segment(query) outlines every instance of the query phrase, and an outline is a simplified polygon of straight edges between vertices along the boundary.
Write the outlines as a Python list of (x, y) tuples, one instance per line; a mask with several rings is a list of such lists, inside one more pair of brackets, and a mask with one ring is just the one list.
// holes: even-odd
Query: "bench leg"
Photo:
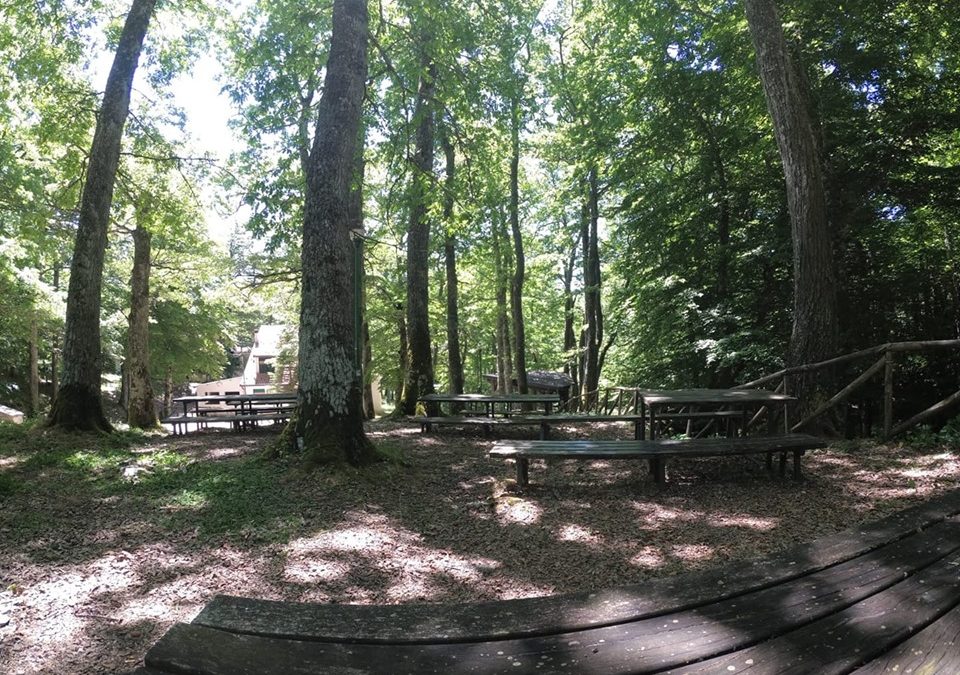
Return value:
[(550, 427), (548, 423), (542, 422), (540, 425), (540, 437), (539, 435), (540, 440), (548, 440), (550, 433)]
[(779, 474), (781, 478), (784, 478), (786, 474), (786, 464), (787, 452), (780, 452), (779, 457)]
[(802, 476), (801, 475), (801, 458), (804, 453), (804, 450), (794, 450), (793, 463), (793, 476), (794, 480), (800, 480)]
[(650, 471), (653, 476), (655, 483), (665, 483), (665, 463), (664, 459), (657, 457), (649, 459), (650, 467)]
[(772, 471), (773, 465), (773, 452), (766, 452), (766, 469), (768, 472)]
[(527, 487), (529, 483), (528, 476), (528, 458), (518, 457), (516, 460), (516, 471), (518, 487), (523, 488)]

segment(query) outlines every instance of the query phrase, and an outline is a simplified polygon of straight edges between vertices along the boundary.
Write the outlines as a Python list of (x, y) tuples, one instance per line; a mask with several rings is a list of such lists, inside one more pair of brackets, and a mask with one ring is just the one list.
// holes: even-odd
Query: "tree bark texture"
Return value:
[(348, 463), (359, 466), (376, 458), (372, 446), (364, 434), (361, 385), (354, 334), (354, 303), (359, 301), (354, 282), (354, 245), (351, 239), (350, 196), (354, 181), (367, 69), (368, 15), (365, 0), (335, 0), (333, 7), (333, 27), (323, 93), (319, 103), (316, 129), (308, 163), (301, 259), (302, 279), (298, 369), (298, 408), (292, 437), (309, 465)]
[(430, 233), (429, 196), (433, 181), (434, 143), (434, 99), (436, 68), (426, 51), (431, 40), (422, 36), (422, 74), (419, 84), (414, 116), (416, 122), (415, 149), (410, 197), (410, 212), (408, 229), (407, 276), (407, 326), (410, 355), (403, 396), (399, 407), (402, 414), (411, 415), (415, 413), (417, 403), (421, 396), (434, 392), (434, 376), (428, 308), (429, 300), (428, 273)]
[(511, 149), (510, 172), (510, 198), (509, 202), (511, 231), (514, 250), (514, 271), (511, 286), (511, 304), (514, 344), (514, 361), (519, 394), (525, 394), (529, 392), (527, 380), (526, 359), (525, 328), (522, 302), (525, 277), (525, 257), (519, 219), (519, 174), (520, 146), (519, 142), (520, 120), (519, 102), (515, 98), (511, 104)]
[(146, 33), (156, 0), (134, 0), (125, 22), (108, 79), (91, 149), (86, 178), (82, 193), (78, 228), (72, 260), (67, 302), (62, 370), (60, 386), (47, 424), (69, 430), (97, 430), (108, 431), (112, 429), (104, 413), (101, 392), (102, 357), (100, 339), (100, 318), (102, 275), (115, 179), (118, 167), (123, 130), (128, 113), (133, 79)]
[[(779, 15), (773, 0), (745, 0), (746, 14), (756, 53), (756, 58), (784, 170), (792, 231), (794, 288), (794, 310), (792, 331), (788, 351), (788, 364), (797, 365), (822, 361), (835, 355), (838, 347), (838, 327), (835, 266), (831, 233), (827, 217), (822, 165), (815, 126), (802, 79), (790, 56)], [(800, 398), (804, 407), (815, 407), (818, 387), (815, 381), (799, 378), (793, 390)]]
[(129, 401), (127, 411), (127, 422), (132, 427), (144, 429), (158, 427), (158, 421), (155, 408), (150, 369), (149, 336), (150, 297), (149, 282), (151, 267), (151, 235), (149, 231), (139, 227), (133, 232), (134, 246), (134, 258), (131, 279), (131, 303), (128, 324), (128, 339), (126, 353), (126, 364), (129, 381)]
[(443, 216), (447, 230), (444, 245), (446, 280), (446, 299), (449, 387), (450, 393), (464, 393), (464, 374), (460, 343), (457, 264), (456, 249), (456, 239), (453, 233), (454, 197), (456, 164), (454, 147), (445, 133), (441, 139), (445, 157), (445, 186)]

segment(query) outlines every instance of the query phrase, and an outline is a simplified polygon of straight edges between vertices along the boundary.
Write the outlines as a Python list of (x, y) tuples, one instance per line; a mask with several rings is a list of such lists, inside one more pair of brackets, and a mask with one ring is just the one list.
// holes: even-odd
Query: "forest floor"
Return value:
[[(904, 508), (960, 486), (960, 448), (936, 442), (880, 445), (874, 442), (839, 443), (805, 457), (805, 480), (797, 483), (767, 476), (761, 459), (743, 458), (669, 462), (667, 485), (655, 485), (639, 462), (564, 462), (531, 465), (531, 486), (523, 495), (515, 492), (512, 463), (488, 458), (489, 438), (448, 429), (429, 435), (397, 422), (379, 421), (369, 425), (370, 438), (396, 458), (361, 473), (303, 473), (291, 460), (263, 461), (258, 455), (277, 435), (274, 431), (240, 434), (214, 430), (182, 436), (116, 434), (111, 438), (65, 436), (0, 426), (0, 672), (98, 674), (130, 671), (173, 622), (191, 620), (216, 593), (285, 600), (336, 603), (460, 602), (525, 597), (609, 587), (766, 554)], [(613, 425), (593, 436), (628, 437), (630, 429)]]

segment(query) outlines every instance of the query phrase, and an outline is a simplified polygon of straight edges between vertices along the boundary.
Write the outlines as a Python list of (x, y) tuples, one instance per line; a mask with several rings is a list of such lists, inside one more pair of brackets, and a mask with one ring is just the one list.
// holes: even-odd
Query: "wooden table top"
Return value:
[(206, 396), (198, 395), (185, 396), (173, 398), (172, 401), (177, 403), (194, 402), (222, 402), (237, 401), (250, 402), (265, 401), (269, 402), (284, 401), (294, 401), (298, 398), (296, 392), (278, 392), (280, 393), (257, 394), (215, 395)]
[(558, 403), (560, 399), (558, 394), (456, 394), (436, 393), (422, 396), (420, 400), (427, 402), (461, 402), (466, 403), (470, 402), (489, 403), (522, 403), (526, 402), (533, 403)]
[(692, 389), (670, 390), (645, 390), (641, 389), (636, 391), (644, 404), (650, 405), (679, 404), (725, 404), (786, 402), (795, 401), (795, 397), (767, 390), (755, 389)]

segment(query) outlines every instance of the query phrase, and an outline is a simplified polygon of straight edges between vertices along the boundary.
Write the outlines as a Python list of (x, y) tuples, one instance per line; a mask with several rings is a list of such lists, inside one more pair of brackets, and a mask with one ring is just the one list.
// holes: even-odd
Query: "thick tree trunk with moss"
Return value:
[[(746, 14), (756, 53), (756, 58), (784, 169), (793, 243), (794, 303), (793, 327), (788, 352), (788, 365), (795, 365), (823, 361), (835, 356), (838, 348), (838, 326), (835, 269), (832, 238), (827, 216), (822, 166), (814, 121), (802, 79), (790, 56), (778, 12), (773, 0), (745, 0)], [(791, 393), (799, 396), (804, 407), (816, 407), (817, 400), (827, 394), (822, 374), (798, 379)]]
[(102, 359), (100, 337), (100, 319), (102, 275), (115, 179), (119, 161), (123, 130), (128, 113), (132, 84), (143, 42), (156, 0), (134, 0), (125, 23), (108, 79), (94, 135), (81, 201), (78, 230), (73, 254), (68, 292), (61, 383), (47, 424), (69, 430), (95, 430), (108, 431), (112, 429), (104, 413), (101, 392)]
[(398, 409), (402, 414), (411, 415), (415, 413), (417, 402), (421, 397), (434, 392), (434, 372), (428, 309), (429, 297), (428, 274), (430, 232), (429, 195), (433, 187), (434, 137), (434, 99), (436, 68), (426, 52), (430, 39), (423, 36), (421, 47), (424, 51), (421, 65), (422, 69), (414, 115), (417, 124), (410, 199), (410, 211), (407, 246), (407, 336), (410, 353), (409, 366), (406, 375), (403, 396)]
[(309, 464), (365, 464), (375, 459), (374, 449), (364, 434), (360, 372), (357, 364), (354, 340), (354, 273), (349, 211), (351, 187), (355, 178), (355, 165), (367, 71), (368, 16), (365, 0), (335, 0), (333, 7), (333, 28), (323, 94), (319, 103), (316, 130), (308, 164), (301, 263), (302, 281), (298, 368), (298, 410), (291, 439)]
[(134, 246), (134, 258), (131, 279), (131, 304), (128, 322), (127, 365), (127, 372), (129, 379), (129, 401), (127, 411), (128, 424), (132, 427), (144, 429), (155, 428), (159, 424), (156, 414), (150, 371), (149, 344), (149, 326), (150, 304), (149, 279), (151, 268), (151, 235), (149, 231), (139, 227), (133, 232)]

